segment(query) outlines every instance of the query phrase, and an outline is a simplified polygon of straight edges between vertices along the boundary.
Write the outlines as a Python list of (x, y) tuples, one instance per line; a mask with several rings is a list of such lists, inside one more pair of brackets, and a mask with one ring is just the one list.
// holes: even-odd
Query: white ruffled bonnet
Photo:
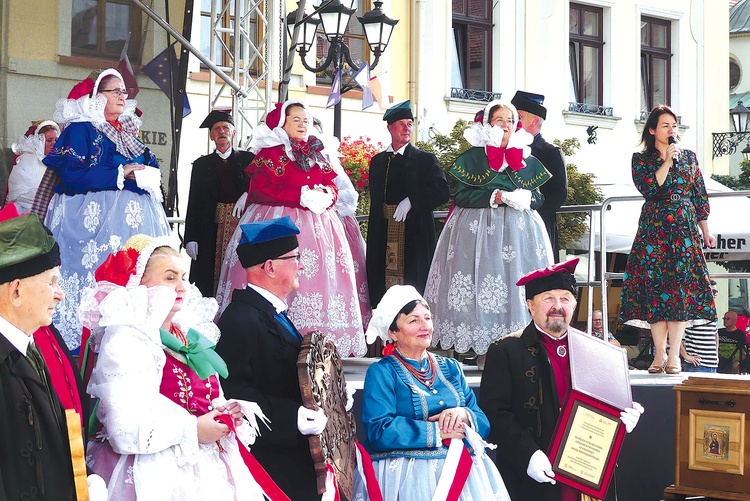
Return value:
[(401, 309), (410, 302), (416, 300), (426, 302), (416, 289), (410, 285), (394, 285), (387, 290), (377, 307), (372, 313), (372, 318), (369, 324), (366, 334), (366, 343), (371, 344), (379, 337), (384, 341), (389, 341), (389, 328)]

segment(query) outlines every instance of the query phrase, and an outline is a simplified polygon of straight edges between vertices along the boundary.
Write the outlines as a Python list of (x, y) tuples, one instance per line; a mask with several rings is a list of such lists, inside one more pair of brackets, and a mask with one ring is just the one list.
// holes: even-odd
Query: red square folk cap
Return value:
[(517, 286), (525, 286), (527, 300), (532, 298), (542, 292), (559, 289), (567, 290), (576, 295), (576, 285), (574, 273), (580, 258), (574, 258), (542, 269), (535, 270), (521, 277), (516, 283)]

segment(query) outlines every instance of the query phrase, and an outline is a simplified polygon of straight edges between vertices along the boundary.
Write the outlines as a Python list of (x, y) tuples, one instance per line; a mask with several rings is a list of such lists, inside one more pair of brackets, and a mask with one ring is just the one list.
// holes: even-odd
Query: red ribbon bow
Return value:
[(514, 148), (496, 147), (487, 145), (486, 150), (489, 166), (492, 170), (499, 171), (502, 167), (505, 159), (507, 160), (508, 166), (514, 171), (518, 171), (524, 167), (522, 150), (518, 148)]
[(136, 263), (140, 253), (132, 247), (109, 255), (102, 265), (95, 271), (95, 277), (96, 281), (107, 281), (123, 287), (127, 285), (130, 277), (136, 273)]

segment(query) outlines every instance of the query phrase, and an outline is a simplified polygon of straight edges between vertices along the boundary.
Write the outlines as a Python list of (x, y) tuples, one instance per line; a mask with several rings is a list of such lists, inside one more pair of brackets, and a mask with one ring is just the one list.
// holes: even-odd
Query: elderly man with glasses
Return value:
[(314, 411), (303, 407), (297, 372), (297, 359), (301, 348), (302, 336), (286, 315), (288, 295), (299, 287), (299, 277), (305, 267), (300, 258), (297, 235), (301, 232), (288, 215), (284, 217), (240, 225), (242, 236), (237, 247), (237, 255), (246, 273), (248, 288), (235, 290), (230, 303), (217, 323), (222, 335), (215, 350), (226, 362), (230, 374), (222, 384), (227, 397), (257, 402), (271, 423), (271, 429), (262, 429), (252, 448), (253, 455), (291, 500), (318, 500), (316, 474), (309, 448), (307, 436), (321, 434), (328, 420), (322, 410)]

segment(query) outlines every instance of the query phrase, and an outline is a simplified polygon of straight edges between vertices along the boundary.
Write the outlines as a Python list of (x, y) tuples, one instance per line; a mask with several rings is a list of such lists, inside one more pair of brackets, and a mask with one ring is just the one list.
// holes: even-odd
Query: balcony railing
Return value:
[(572, 112), (579, 113), (602, 116), (606, 116), (610, 117), (613, 116), (613, 108), (599, 105), (583, 103), (570, 102), (568, 111)]
[(499, 100), (501, 97), (501, 93), (497, 93), (489, 91), (471, 89), (457, 88), (451, 88), (451, 98), (461, 99), (484, 102), (489, 102), (493, 100)]

